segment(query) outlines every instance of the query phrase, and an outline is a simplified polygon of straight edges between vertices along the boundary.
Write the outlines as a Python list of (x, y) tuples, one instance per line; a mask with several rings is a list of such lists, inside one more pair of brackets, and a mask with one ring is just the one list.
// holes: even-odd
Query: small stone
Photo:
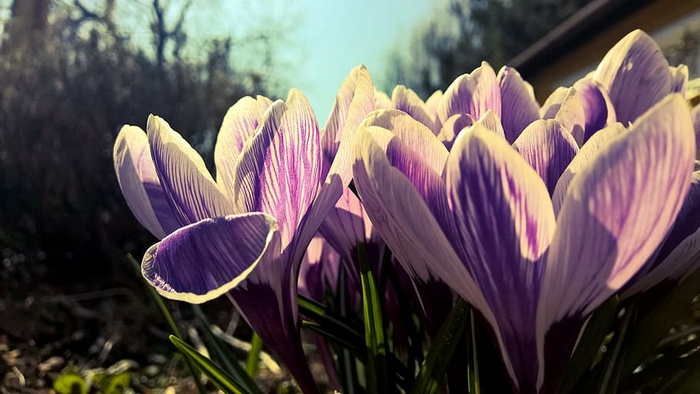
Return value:
[(65, 360), (61, 357), (57, 356), (53, 356), (39, 364), (37, 368), (41, 373), (45, 373), (56, 370), (60, 368), (65, 364)]

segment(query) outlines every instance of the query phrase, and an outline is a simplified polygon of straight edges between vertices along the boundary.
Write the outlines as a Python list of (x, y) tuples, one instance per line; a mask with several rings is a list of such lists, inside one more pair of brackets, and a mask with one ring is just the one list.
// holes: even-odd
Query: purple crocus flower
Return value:
[(142, 264), (143, 275), (164, 297), (195, 303), (204, 302), (228, 292), (237, 308), (270, 349), (280, 357), (305, 393), (318, 392), (301, 347), (296, 298), (299, 267), (307, 245), (350, 181), (351, 171), (349, 164), (351, 144), (357, 126), (374, 107), (374, 89), (368, 72), (363, 66), (353, 70), (340, 89), (326, 127), (320, 132), (310, 105), (301, 93), (293, 89), (286, 101), (271, 102), (265, 98), (244, 98), (229, 110), (220, 131), (215, 150), (217, 181), (208, 173), (201, 157), (163, 119), (149, 116), (147, 138), (138, 128), (125, 127), (115, 143), (115, 166), (122, 190), (132, 210), (142, 224), (162, 240), (147, 251)]
[(437, 107), (437, 114), (442, 129), (437, 134), (439, 139), (449, 148), (461, 131), (483, 117), (489, 111), (494, 113), (501, 121), (499, 126), (503, 129), (504, 136), (510, 143), (514, 142), (527, 125), (540, 118), (538, 103), (535, 99), (532, 87), (524, 81), (516, 70), (509, 67), (504, 67), (496, 74), (491, 66), (483, 61), (482, 65), (469, 74), (465, 74), (457, 78), (446, 90)]
[[(594, 309), (623, 286), (642, 266), (669, 231), (689, 189), (695, 151), (695, 139), (689, 111), (681, 95), (666, 97), (643, 114), (627, 129), (618, 124), (599, 130), (571, 160), (570, 150), (555, 148), (568, 140), (557, 121), (538, 121), (529, 125), (537, 130), (523, 131), (514, 148), (499, 130), (503, 128), (496, 113), (482, 110), (480, 119), (458, 135), (449, 153), (428, 128), (401, 112), (382, 111), (371, 114), (358, 131), (354, 151), (354, 181), (369, 217), (397, 258), (417, 280), (440, 279), (479, 310), (492, 327), (516, 392), (555, 392), (583, 322)], [(570, 161), (560, 177), (551, 176), (553, 168)], [(452, 102), (446, 108), (460, 108), (468, 104)], [(472, 102), (489, 105), (477, 97)]]

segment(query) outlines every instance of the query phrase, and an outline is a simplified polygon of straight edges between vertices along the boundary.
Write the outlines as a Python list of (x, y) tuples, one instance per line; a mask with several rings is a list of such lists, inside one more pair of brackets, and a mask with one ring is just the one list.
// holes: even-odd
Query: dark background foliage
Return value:
[(184, 59), (180, 54), (188, 39), (182, 24), (187, 8), (173, 21), (166, 20), (163, 7), (158, 0), (153, 1), (151, 30), (155, 56), (147, 55), (116, 25), (110, 8), (92, 11), (79, 3), (59, 4), (43, 1), (14, 1), (12, 18), (2, 43), (0, 59), (0, 219), (0, 246), (5, 276), (16, 275), (1, 281), (17, 286), (39, 280), (67, 285), (99, 277), (105, 280), (123, 272), (124, 252), (139, 254), (155, 240), (134, 220), (119, 190), (112, 164), (112, 145), (119, 128), (126, 123), (144, 127), (149, 112), (160, 115), (194, 144), (206, 158), (211, 158), (215, 134), (228, 107), (245, 94), (267, 94), (265, 76), (255, 72), (237, 71), (231, 64), (231, 40), (226, 38), (209, 42), (199, 60)]

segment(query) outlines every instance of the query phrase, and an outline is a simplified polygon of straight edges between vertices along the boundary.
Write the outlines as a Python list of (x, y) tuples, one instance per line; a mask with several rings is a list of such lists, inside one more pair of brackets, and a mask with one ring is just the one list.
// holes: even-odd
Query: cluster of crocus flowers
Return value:
[[(683, 97), (688, 79), (686, 67), (670, 67), (652, 38), (637, 30), (621, 40), (604, 58), (597, 69), (568, 88), (557, 89), (540, 107), (531, 88), (514, 69), (503, 67), (497, 74), (487, 63), (455, 80), (444, 92), (437, 92), (424, 102), (408, 88), (397, 87), (390, 97), (375, 93), (366, 69), (356, 68), (342, 86), (327, 125), (321, 131), (302, 93), (292, 90), (286, 102), (247, 97), (236, 103), (225, 117), (215, 148), (216, 180), (208, 173), (200, 156), (159, 117), (148, 118), (147, 135), (137, 127), (124, 126), (114, 147), (115, 167), (123, 193), (138, 220), (161, 240), (147, 252), (142, 265), (144, 277), (166, 297), (197, 303), (228, 293), (247, 321), (290, 370), (304, 392), (317, 392), (301, 347), (296, 302), (300, 265), (313, 236), (321, 234), (306, 261), (315, 263), (302, 271), (303, 291), (318, 300), (323, 279), (336, 275), (341, 263), (352, 281), (358, 276), (354, 258), (358, 242), (376, 246), (375, 257), (381, 259), (385, 243), (420, 292), (433, 284), (446, 287), (476, 308), (491, 327), (515, 392), (555, 392), (587, 317), (612, 294), (641, 292), (664, 280), (682, 278), (691, 271), (698, 251), (700, 176), (694, 170), (699, 111), (692, 115)], [(360, 199), (347, 188), (352, 177)], [(427, 296), (420, 301), (426, 310), (432, 309)]]

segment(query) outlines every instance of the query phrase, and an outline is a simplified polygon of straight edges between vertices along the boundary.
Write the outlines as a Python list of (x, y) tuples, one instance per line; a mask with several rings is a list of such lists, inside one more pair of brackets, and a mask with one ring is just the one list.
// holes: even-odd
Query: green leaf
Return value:
[(262, 339), (254, 332), (251, 342), (251, 349), (248, 355), (246, 362), (246, 371), (249, 376), (253, 376), (257, 373), (258, 367), (259, 355), (262, 350), (263, 344)]
[(358, 246), (363, 303), (363, 312), (365, 324), (365, 343), (367, 350), (367, 391), (371, 394), (383, 394), (389, 392), (387, 364), (386, 360), (387, 355), (381, 303), (382, 300), (377, 291), (377, 285), (369, 265), (367, 255), (364, 244), (360, 243)]
[(626, 377), (631, 373), (653, 352), (657, 345), (668, 333), (670, 329), (685, 312), (695, 296), (700, 292), (700, 271), (698, 271), (681, 282), (647, 314), (640, 320), (635, 323), (627, 338), (621, 371), (621, 377)]
[(617, 315), (617, 308), (619, 301), (618, 297), (614, 296), (600, 306), (592, 315), (589, 320), (565, 372), (564, 378), (559, 390), (563, 393), (568, 393), (574, 388), (576, 384), (590, 369), (594, 360), (600, 351), (602, 345), (607, 335), (611, 332), (613, 323)]
[(204, 336), (207, 343), (207, 347), (223, 369), (242, 385), (245, 387), (246, 391), (255, 394), (262, 394), (255, 382), (238, 361), (234, 354), (230, 351), (228, 345), (212, 333), (211, 326), (206, 317), (201, 309), (198, 305), (192, 305), (194, 311), (200, 323), (203, 327)]
[(128, 372), (124, 372), (114, 375), (105, 375), (102, 379), (100, 383), (100, 391), (104, 394), (121, 394), (130, 387), (131, 379), (131, 374)]
[[(141, 272), (140, 265), (131, 254), (127, 254), (127, 260), (131, 263), (132, 267), (141, 278), (151, 297), (155, 302), (157, 306), (167, 323), (172, 333), (179, 338), (182, 338), (183, 336), (169, 311), (167, 306), (158, 292), (142, 277)], [(189, 371), (192, 376), (195, 383), (200, 394), (205, 394), (206, 392), (199, 376), (196, 372), (188, 357), (185, 357), (185, 361)]]
[(301, 295), (297, 298), (300, 313), (306, 316), (315, 322), (322, 328), (323, 332), (332, 332), (334, 337), (338, 337), (345, 338), (349, 343), (364, 344), (365, 341), (363, 334), (355, 328), (343, 321), (342, 317), (335, 314), (328, 310), (325, 305)]
[[(459, 342), (461, 336), (470, 317), (470, 308), (466, 301), (458, 298), (454, 306), (447, 319), (441, 328), (430, 350), (410, 391), (411, 394), (429, 394), (436, 393), (443, 378), (451, 357)], [(475, 379), (470, 379), (471, 383)]]
[(246, 390), (245, 386), (226, 373), (222, 368), (215, 364), (208, 358), (201, 354), (195, 349), (174, 335), (170, 335), (169, 339), (201, 372), (205, 374), (216, 387), (227, 394), (251, 394)]
[(63, 373), (54, 381), (53, 388), (58, 394), (88, 394), (88, 389), (87, 384), (83, 377), (76, 372), (70, 370)]

